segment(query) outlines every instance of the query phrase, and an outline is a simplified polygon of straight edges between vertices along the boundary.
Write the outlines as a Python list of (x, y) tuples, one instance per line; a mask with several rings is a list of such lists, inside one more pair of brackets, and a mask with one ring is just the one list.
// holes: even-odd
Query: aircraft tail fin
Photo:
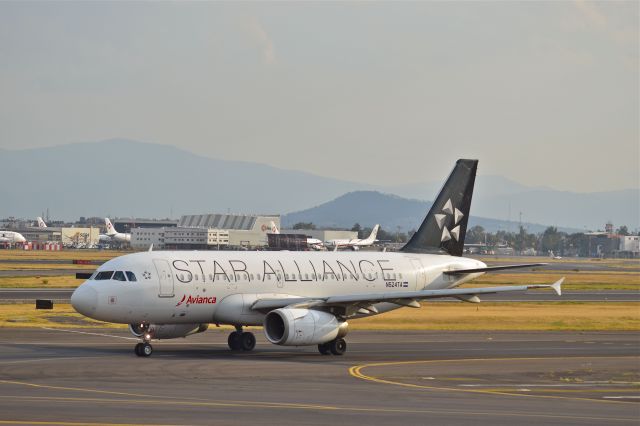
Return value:
[(113, 235), (117, 233), (117, 232), (113, 226), (109, 218), (105, 218), (106, 234), (107, 235)]
[(269, 225), (270, 228), (270, 232), (273, 234), (280, 234), (280, 232), (274, 221), (271, 221)]
[(414, 253), (435, 253), (448, 254), (454, 256), (462, 256), (466, 232), (477, 168), (479, 160), (459, 159), (437, 197), (419, 229), (400, 251)]
[(46, 228), (47, 226), (42, 217), (37, 217), (37, 221), (39, 229), (40, 228)]
[(379, 231), (380, 225), (378, 224), (376, 224), (372, 230), (371, 234), (363, 241), (366, 243), (371, 243), (371, 244), (375, 242), (377, 237), (378, 229)]

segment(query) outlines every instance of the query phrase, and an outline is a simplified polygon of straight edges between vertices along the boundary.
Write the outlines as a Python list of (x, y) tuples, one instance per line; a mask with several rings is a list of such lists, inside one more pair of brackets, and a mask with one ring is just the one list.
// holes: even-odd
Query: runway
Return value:
[(226, 332), (216, 329), (192, 337), (154, 343), (155, 353), (149, 358), (137, 358), (132, 351), (135, 340), (123, 330), (101, 329), (80, 330), (0, 329), (0, 423), (51, 421), (57, 424), (124, 423), (153, 424), (339, 424), (343, 425), (434, 424), (442, 425), (513, 424), (525, 425), (556, 424), (592, 425), (611, 424), (638, 424), (640, 413), (639, 333), (498, 332), (353, 332), (346, 337), (350, 348), (345, 356), (321, 356), (314, 347), (294, 348), (269, 345), (259, 331), (256, 350), (249, 353), (231, 353), (226, 347)]
[[(564, 291), (561, 297), (550, 291), (537, 290), (526, 292), (517, 292), (509, 294), (488, 294), (481, 297), (483, 302), (606, 302), (640, 302), (640, 291), (626, 290), (614, 290), (592, 291), (583, 290), (577, 291)], [(0, 302), (13, 302), (18, 301), (31, 302), (37, 299), (51, 299), (60, 302), (68, 302), (74, 289), (70, 288), (0, 288)], [(460, 302), (456, 299), (449, 298), (433, 299), (426, 303)]]

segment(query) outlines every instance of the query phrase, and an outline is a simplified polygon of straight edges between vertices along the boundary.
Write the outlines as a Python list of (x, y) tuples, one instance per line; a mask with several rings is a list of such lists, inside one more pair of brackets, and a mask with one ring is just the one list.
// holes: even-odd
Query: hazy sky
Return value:
[(640, 176), (639, 2), (527, 2), (298, 3), (64, 2), (0, 2), (0, 148), (17, 149), (121, 137), (177, 146), (211, 157), (252, 161), (362, 182), (395, 184), (443, 179), (457, 157), (480, 158), (480, 173), (500, 174), (526, 184), (585, 191), (638, 187)]

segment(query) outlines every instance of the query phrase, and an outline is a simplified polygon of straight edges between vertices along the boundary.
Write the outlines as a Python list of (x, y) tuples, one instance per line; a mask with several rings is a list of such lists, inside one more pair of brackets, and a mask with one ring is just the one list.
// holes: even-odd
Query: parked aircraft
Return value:
[(26, 242), (26, 238), (21, 234), (17, 232), (12, 231), (0, 230), (0, 243), (22, 243)]
[(358, 250), (360, 247), (369, 246), (375, 243), (377, 235), (380, 225), (376, 224), (372, 230), (371, 234), (367, 238), (363, 239), (336, 239), (324, 242), (326, 246), (336, 249), (347, 248), (354, 250)]
[(132, 334), (142, 339), (133, 349), (138, 356), (149, 356), (153, 351), (151, 340), (183, 337), (205, 331), (210, 323), (233, 325), (236, 330), (229, 334), (228, 345), (233, 350), (251, 351), (257, 342), (253, 333), (245, 331), (243, 327), (262, 325), (269, 343), (286, 346), (318, 345), (319, 353), (341, 355), (346, 351), (347, 321), (378, 314), (403, 307), (419, 308), (421, 302), (435, 298), (450, 297), (477, 304), (483, 294), (551, 287), (560, 296), (562, 279), (551, 285), (528, 285), (470, 288), (455, 288), (490, 271), (536, 266), (541, 263), (489, 267), (480, 261), (462, 256), (478, 160), (459, 160), (419, 229), (399, 252), (181, 251), (142, 252), (118, 257), (106, 262), (72, 294), (71, 303), (79, 313), (101, 321), (128, 324)]
[(47, 228), (47, 226), (42, 217), (37, 217), (37, 224), (39, 228)]
[[(306, 241), (308, 247), (314, 250), (323, 250), (325, 249), (323, 241), (319, 239), (309, 237), (308, 236)], [(271, 221), (270, 223), (271, 233), (276, 234), (280, 234), (280, 232), (275, 223), (275, 222)]]
[(110, 241), (113, 242), (120, 242), (118, 243), (130, 242), (131, 238), (131, 233), (121, 233), (116, 231), (111, 222), (109, 218), (105, 218), (106, 234), (99, 234), (99, 241), (106, 242)]

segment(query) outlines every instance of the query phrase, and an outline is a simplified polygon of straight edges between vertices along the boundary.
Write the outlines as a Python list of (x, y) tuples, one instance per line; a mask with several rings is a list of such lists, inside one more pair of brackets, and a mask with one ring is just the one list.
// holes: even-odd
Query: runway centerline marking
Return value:
[(362, 370), (367, 368), (402, 365), (419, 364), (454, 363), (477, 362), (506, 361), (534, 361), (560, 359), (586, 359), (601, 358), (605, 359), (610, 358), (639, 358), (635, 356), (566, 356), (564, 357), (534, 357), (520, 358), (516, 357), (498, 358), (484, 358), (476, 359), (472, 358), (462, 359), (399, 361), (373, 363), (351, 366), (348, 371), (351, 376), (358, 379), (379, 383), (406, 387), (416, 389), (434, 390), (495, 395), (537, 398), (562, 399), (585, 401), (607, 403), (616, 403), (633, 404), (630, 402), (598, 399), (594, 398), (580, 397), (574, 397), (550, 395), (537, 395), (507, 392), (508, 391), (481, 389), (472, 389), (466, 388), (422, 385), (383, 379), (374, 376), (362, 374)]

